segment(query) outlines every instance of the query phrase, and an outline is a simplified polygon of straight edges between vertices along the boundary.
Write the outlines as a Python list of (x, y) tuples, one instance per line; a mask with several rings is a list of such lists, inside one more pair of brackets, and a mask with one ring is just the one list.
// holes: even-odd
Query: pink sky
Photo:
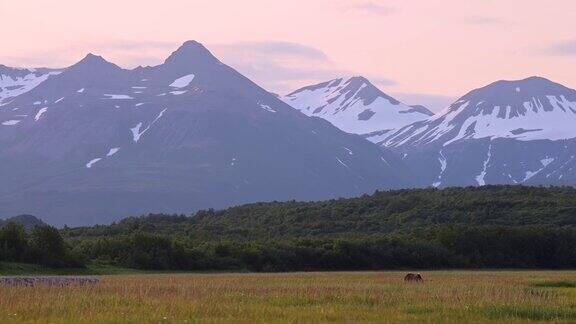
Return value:
[(517, 0), (405, 0), (391, 1), (299, 0), (283, 1), (261, 0), (228, 1), (212, 0), (167, 0), (163, 1), (109, 0), (92, 1), (66, 0), (36, 0), (32, 1), (0, 0), (0, 15), (3, 27), (0, 64), (29, 67), (38, 66), (60, 67), (72, 64), (88, 52), (99, 54), (124, 67), (158, 64), (183, 41), (193, 39), (203, 43), (224, 61), (271, 91), (285, 93), (296, 88), (342, 75), (363, 75), (371, 79), (383, 90), (411, 104), (424, 103), (437, 110), (451, 98), (460, 96), (471, 89), (499, 79), (517, 79), (537, 74), (576, 89), (576, 0), (537, 1)]

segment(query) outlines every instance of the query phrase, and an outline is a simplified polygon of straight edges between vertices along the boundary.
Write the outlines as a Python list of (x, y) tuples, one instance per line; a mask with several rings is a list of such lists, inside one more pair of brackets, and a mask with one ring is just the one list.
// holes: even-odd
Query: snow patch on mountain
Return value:
[(103, 99), (121, 100), (129, 100), (134, 99), (134, 98), (128, 95), (120, 94), (105, 94), (103, 95), (109, 97)]
[(260, 104), (260, 107), (265, 110), (269, 112), (276, 113), (277, 111), (273, 109), (269, 106), (264, 104)]
[(525, 178), (524, 176), (523, 182), (525, 182), (532, 178), (533, 177), (538, 174), (542, 171), (550, 164), (556, 159), (552, 158), (546, 158), (541, 160), (540, 161), (540, 162), (542, 166), (541, 168), (533, 172), (531, 171), (526, 171)]
[(194, 74), (190, 74), (179, 78), (170, 84), (170, 87), (178, 88), (182, 88), (186, 87), (194, 80), (195, 76)]
[(41, 108), (37, 113), (34, 118), (36, 120), (34, 121), (39, 121), (42, 116), (48, 111), (48, 107), (43, 107), (45, 108)]
[(91, 160), (86, 164), (86, 168), (90, 169), (90, 168), (94, 167), (92, 166), (103, 159), (101, 158), (96, 158)]
[(343, 166), (347, 168), (349, 168), (349, 166), (340, 159), (337, 157), (336, 156), (336, 160)]
[(134, 142), (138, 142), (140, 140), (141, 136), (145, 134), (151, 127), (153, 125), (162, 117), (167, 109), (163, 109), (159, 114), (144, 130), (140, 131), (141, 127), (143, 126), (142, 122), (138, 123), (137, 125), (130, 129), (132, 133)]
[(114, 147), (116, 148), (111, 148), (107, 154), (105, 155), (108, 157), (112, 156), (117, 153), (120, 149), (120, 147)]
[(62, 71), (53, 71), (42, 73), (37, 70), (31, 69), (14, 69), (0, 66), (0, 103), (11, 98), (13, 98), (30, 91), (45, 81), (51, 76), (60, 74)]
[(438, 187), (441, 185), (442, 181), (442, 177), (447, 168), (447, 161), (445, 156), (444, 155), (442, 150), (440, 150), (438, 160), (440, 164), (441, 168), (441, 171), (438, 177), (438, 181), (434, 183), (433, 184), (434, 187)]
[(141, 134), (140, 129), (142, 126), (142, 122), (139, 122), (137, 125), (132, 128), (130, 128), (130, 132), (131, 131), (133, 136), (133, 140), (134, 142), (138, 142), (141, 136), (144, 132), (142, 132)]
[(101, 161), (105, 158), (110, 157), (116, 154), (120, 149), (120, 147), (115, 147), (110, 149), (104, 158), (101, 157), (95, 158), (91, 160), (86, 164), (86, 168), (90, 169), (91, 168), (97, 163)]
[[(503, 138), (514, 138), (520, 140), (534, 140), (541, 139), (558, 140), (576, 137), (576, 131), (573, 126), (576, 121), (576, 102), (569, 101), (563, 96), (558, 97), (554, 96), (549, 96), (545, 98), (532, 98), (532, 100), (524, 103), (522, 107), (524, 109), (516, 115), (511, 106), (502, 107), (500, 106), (494, 106), (491, 114), (484, 114), (469, 118), (462, 124), (459, 134), (451, 141), (455, 141), (466, 138), (484, 138), (488, 137)], [(544, 109), (544, 104), (548, 104), (554, 108), (548, 111)], [(548, 100), (548, 103), (543, 101)]]
[(485, 179), (485, 177), (487, 173), (487, 169), (489, 164), (492, 157), (492, 144), (490, 144), (488, 148), (488, 150), (486, 158), (484, 162), (483, 163), (483, 167), (479, 175), (475, 178), (478, 184), (478, 185), (483, 186), (486, 184)]
[(20, 120), (10, 120), (2, 122), (2, 125), (5, 126), (14, 126), (18, 124), (19, 122), (20, 124)]

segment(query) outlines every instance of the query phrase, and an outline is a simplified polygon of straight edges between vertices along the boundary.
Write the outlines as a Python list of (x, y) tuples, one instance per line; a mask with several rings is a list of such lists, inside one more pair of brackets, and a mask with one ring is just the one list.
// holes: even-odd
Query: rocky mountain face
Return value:
[(283, 97), (282, 100), (308, 116), (321, 117), (339, 128), (349, 133), (359, 134), (373, 142), (378, 143), (398, 129), (414, 122), (426, 119), (434, 114), (422, 106), (408, 106), (385, 94), (377, 88), (364, 77), (354, 77), (350, 78), (341, 78), (318, 84), (305, 87), (295, 91)]
[(575, 164), (576, 148), (576, 91), (543, 78), (533, 77), (517, 81), (499, 81), (468, 93), (443, 112), (426, 120), (403, 127), (384, 140), (382, 144), (403, 154), (403, 159), (419, 177), (421, 185), (454, 186), (497, 184), (538, 184), (571, 185), (576, 184)]
[(198, 42), (186, 42), (161, 65), (125, 70), (95, 55), (89, 55), (79, 62), (57, 74), (53, 73), (27, 91), (4, 100), (0, 109), (0, 173), (3, 179), (0, 188), (0, 215), (37, 214), (50, 223), (72, 225), (106, 223), (131, 215), (154, 212), (189, 213), (199, 209), (224, 207), (249, 202), (298, 199), (309, 200), (354, 196), (380, 189), (408, 187), (413, 185), (411, 174), (395, 153), (371, 143), (358, 136), (344, 133), (326, 121), (305, 116), (221, 62)]

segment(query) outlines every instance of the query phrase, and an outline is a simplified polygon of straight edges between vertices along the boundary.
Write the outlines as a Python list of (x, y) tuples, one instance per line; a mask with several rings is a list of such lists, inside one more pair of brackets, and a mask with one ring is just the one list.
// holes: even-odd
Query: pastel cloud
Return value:
[(429, 109), (434, 112), (438, 112), (447, 107), (457, 99), (456, 97), (439, 95), (419, 93), (401, 93), (393, 92), (389, 94), (407, 104), (411, 105), (415, 105), (420, 104), (425, 106)]
[(551, 46), (550, 46), (542, 51), (545, 54), (551, 55), (568, 56), (576, 56), (576, 39), (572, 39), (574, 40), (570, 40), (562, 42), (557, 43)]
[(363, 2), (355, 4), (349, 6), (349, 9), (367, 14), (374, 15), (383, 16), (390, 15), (396, 12), (397, 8), (389, 5), (373, 2)]
[(289, 92), (303, 83), (310, 82), (318, 82), (337, 77), (343, 74), (349, 74), (349, 72), (342, 70), (332, 62), (324, 52), (316, 48), (302, 44), (291, 42), (265, 41), (261, 42), (243, 42), (208, 46), (225, 62), (258, 83), (272, 90), (281, 94)]
[(470, 25), (485, 26), (493, 26), (506, 25), (512, 23), (509, 21), (501, 18), (490, 16), (485, 16), (475, 15), (469, 17), (465, 19), (464, 20), (465, 23)]
[(267, 41), (263, 42), (242, 42), (224, 45), (219, 46), (223, 48), (234, 51), (245, 51), (257, 53), (261, 55), (282, 55), (295, 56), (319, 60), (327, 60), (327, 55), (322, 51), (316, 48), (293, 42), (273, 41)]

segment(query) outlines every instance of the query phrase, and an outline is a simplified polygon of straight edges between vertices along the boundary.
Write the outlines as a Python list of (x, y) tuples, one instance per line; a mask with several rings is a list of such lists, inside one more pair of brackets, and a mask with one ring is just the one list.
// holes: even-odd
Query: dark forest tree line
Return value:
[(402, 190), (381, 192), (356, 198), (313, 202), (276, 202), (251, 204), (220, 210), (204, 210), (190, 216), (160, 214), (129, 218), (113, 224), (57, 230), (46, 226), (37, 226), (28, 232), (14, 224), (4, 227), (0, 233), (0, 261), (33, 262), (53, 266), (80, 266), (82, 260), (138, 269), (177, 270), (237, 270), (262, 271), (385, 269), (410, 268), (478, 268), (486, 267), (529, 268), (576, 268), (576, 189), (568, 187), (549, 188), (513, 186), (487, 186), (463, 188)]
[(409, 233), (395, 233), (386, 235), (349, 238), (300, 238), (268, 240), (226, 240), (201, 242), (143, 233), (126, 236), (78, 240), (74, 245), (77, 253), (89, 259), (120, 266), (140, 269), (205, 270), (294, 271), (319, 270), (353, 270), (415, 268), (576, 268), (576, 229), (557, 229), (540, 226), (508, 227), (494, 226), (442, 226), (431, 230)]
[(64, 240), (58, 229), (50, 226), (35, 226), (28, 233), (23, 225), (15, 222), (8, 222), (0, 228), (0, 261), (32, 263), (50, 267), (82, 267), (83, 263), (81, 258), (72, 254), (71, 250)]

